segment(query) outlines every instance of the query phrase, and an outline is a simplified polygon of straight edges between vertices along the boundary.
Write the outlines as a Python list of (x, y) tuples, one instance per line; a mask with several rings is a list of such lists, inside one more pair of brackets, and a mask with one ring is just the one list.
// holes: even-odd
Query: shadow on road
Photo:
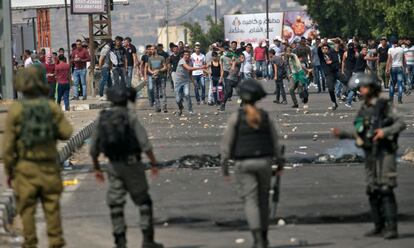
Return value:
[(275, 246), (269, 247), (272, 248), (290, 248), (307, 247), (323, 247), (332, 245), (335, 243), (316, 243), (312, 244), (307, 244), (293, 245), (289, 245)]

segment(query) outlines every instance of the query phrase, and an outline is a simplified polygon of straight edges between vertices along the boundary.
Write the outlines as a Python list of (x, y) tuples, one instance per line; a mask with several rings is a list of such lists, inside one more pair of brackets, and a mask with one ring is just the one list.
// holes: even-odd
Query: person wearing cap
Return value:
[(282, 171), (284, 161), (279, 143), (278, 133), (268, 113), (256, 106), (257, 102), (267, 95), (259, 82), (253, 79), (249, 79), (241, 83), (239, 90), (240, 96), (242, 100), (242, 107), (229, 118), (228, 125), (223, 137), (221, 148), (221, 162), (223, 171), (226, 181), (230, 181), (229, 174), (228, 160), (233, 160), (235, 163), (235, 177), (238, 187), (239, 195), (243, 199), (246, 216), (248, 224), (254, 239), (254, 248), (267, 248), (269, 244), (267, 237), (269, 222), (269, 192), (271, 183), (272, 169), (272, 161), (278, 161), (279, 171)]
[(46, 222), (49, 247), (57, 248), (64, 247), (65, 243), (63, 236), (60, 209), (60, 199), (63, 188), (62, 179), (60, 173), (61, 168), (58, 162), (57, 140), (66, 140), (71, 137), (73, 129), (58, 105), (54, 102), (48, 99), (49, 85), (44, 81), (42, 70), (38, 67), (33, 66), (18, 71), (14, 81), (15, 89), (23, 94), (23, 100), (15, 101), (10, 107), (6, 118), (3, 139), (3, 161), (8, 186), (12, 188), (16, 194), (17, 212), (22, 219), (24, 241), (21, 247), (37, 247), (36, 224), (35, 214), (38, 201), (42, 204)]
[(356, 145), (363, 149), (365, 153), (365, 168), (367, 184), (367, 191), (373, 221), (375, 226), (373, 230), (366, 233), (365, 235), (371, 237), (375, 236), (379, 237), (382, 236), (386, 239), (393, 239), (398, 237), (397, 222), (397, 205), (394, 193), (394, 189), (397, 185), (397, 161), (398, 139), (399, 134), (406, 128), (406, 125), (389, 100), (380, 97), (381, 91), (381, 86), (378, 77), (373, 74), (355, 73), (349, 81), (350, 87), (358, 87), (361, 94), (364, 100), (354, 122), (355, 127), (354, 131), (342, 130), (338, 128), (333, 128), (332, 131), (335, 136), (341, 139), (356, 139)]
[[(140, 225), (143, 236), (143, 241), (142, 248), (162, 248), (164, 245), (154, 242), (153, 204), (149, 192), (149, 188), (145, 173), (145, 167), (141, 160), (141, 153), (145, 153), (150, 160), (152, 177), (158, 176), (158, 170), (156, 158), (153, 152), (153, 148), (148, 138), (147, 132), (139, 121), (136, 114), (132, 110), (128, 110), (128, 101), (134, 102), (137, 94), (133, 88), (128, 88), (123, 85), (117, 85), (107, 90), (107, 96), (112, 105), (111, 109), (102, 111), (98, 120), (97, 127), (93, 134), (90, 151), (95, 171), (95, 177), (98, 182), (103, 183), (105, 179), (98, 160), (100, 154), (102, 153), (109, 158), (110, 162), (107, 166), (107, 175), (109, 186), (107, 193), (107, 203), (110, 209), (113, 232), (116, 248), (127, 248), (127, 242), (126, 236), (127, 226), (124, 214), (124, 207), (126, 203), (126, 194), (130, 195), (133, 202), (139, 208), (140, 216)], [(109, 143), (105, 141), (107, 136), (114, 135), (122, 135), (118, 130), (115, 134), (107, 133), (115, 131), (106, 129), (110, 123), (114, 123), (121, 130), (125, 130), (125, 136), (121, 138), (111, 138), (112, 142), (123, 140), (122, 145), (117, 150), (108, 148)]]

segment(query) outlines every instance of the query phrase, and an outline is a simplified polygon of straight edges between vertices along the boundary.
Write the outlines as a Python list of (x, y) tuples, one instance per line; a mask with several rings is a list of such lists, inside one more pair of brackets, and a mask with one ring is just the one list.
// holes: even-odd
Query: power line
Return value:
[(184, 17), (190, 13), (196, 8), (199, 6), (202, 1), (203, 0), (199, 0), (197, 3), (186, 12), (180, 16), (176, 18), (169, 19), (169, 21), (175, 21), (180, 19)]

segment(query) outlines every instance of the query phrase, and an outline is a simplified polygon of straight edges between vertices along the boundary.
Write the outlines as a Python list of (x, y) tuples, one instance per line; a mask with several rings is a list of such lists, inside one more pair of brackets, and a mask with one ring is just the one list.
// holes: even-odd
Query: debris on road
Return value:
[(402, 155), (402, 160), (410, 162), (414, 162), (414, 148), (408, 148), (404, 153), (403, 157)]
[(241, 238), (237, 239), (235, 241), (236, 244), (241, 244), (245, 243), (245, 239)]
[(281, 219), (279, 219), (277, 223), (278, 226), (285, 226), (286, 224), (285, 220)]

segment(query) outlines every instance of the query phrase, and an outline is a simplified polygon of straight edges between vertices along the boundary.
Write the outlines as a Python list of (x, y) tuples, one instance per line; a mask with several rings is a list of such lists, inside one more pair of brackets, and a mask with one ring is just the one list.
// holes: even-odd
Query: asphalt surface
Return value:
[[(381, 239), (363, 238), (361, 234), (372, 227), (369, 219), (362, 164), (349, 163), (313, 165), (318, 155), (327, 154), (338, 157), (347, 154), (355, 154), (359, 152), (354, 146), (352, 141), (337, 141), (328, 133), (331, 127), (351, 128), (357, 105), (352, 110), (345, 108), (342, 103), (335, 113), (327, 109), (330, 105), (328, 94), (311, 94), (309, 108), (296, 110), (290, 108), (291, 102), (288, 95), (289, 105), (277, 105), (272, 103), (274, 96), (270, 95), (259, 105), (270, 112), (271, 117), (276, 121), (282, 139), (281, 143), (286, 145), (289, 164), (282, 179), (282, 190), (277, 219), (273, 221), (270, 232), (271, 247), (345, 247), (413, 247), (414, 235), (414, 197), (412, 193), (414, 169), (410, 164), (402, 163), (399, 169), (399, 187), (396, 192), (400, 211), (400, 227), (401, 239), (394, 241), (385, 241)], [(157, 238), (169, 248), (196, 248), (215, 247), (219, 248), (250, 247), (251, 238), (247, 229), (241, 202), (237, 195), (234, 180), (228, 184), (224, 182), (219, 168), (194, 170), (173, 167), (163, 169), (158, 179), (150, 181), (151, 193), (153, 198), (157, 232)], [(141, 100), (137, 107), (137, 113), (148, 132), (159, 161), (175, 160), (185, 155), (218, 154), (221, 138), (228, 116), (238, 108), (235, 96), (223, 114), (212, 107), (194, 105), (195, 115), (178, 117), (172, 115), (175, 108), (173, 97), (168, 99), (170, 113), (154, 113), (145, 100)], [(91, 160), (87, 157), (87, 145), (74, 157), (75, 171), (65, 172), (65, 179), (70, 180), (77, 179), (77, 183), (66, 187), (62, 202), (64, 226), (68, 247), (113, 247), (109, 214), (105, 201), (105, 192), (107, 185), (98, 185), (90, 171)], [(411, 145), (414, 132), (414, 114), (412, 109), (414, 97), (405, 97), (405, 103), (397, 109), (410, 127), (400, 137), (400, 154)], [(138, 210), (129, 202), (126, 208), (129, 247), (139, 247), (141, 236), (138, 223)], [(38, 217), (41, 247), (46, 247), (45, 226), (41, 213)], [(273, 91), (274, 83), (268, 82), (266, 87), (269, 92)], [(279, 219), (283, 220), (287, 225), (276, 225)]]

